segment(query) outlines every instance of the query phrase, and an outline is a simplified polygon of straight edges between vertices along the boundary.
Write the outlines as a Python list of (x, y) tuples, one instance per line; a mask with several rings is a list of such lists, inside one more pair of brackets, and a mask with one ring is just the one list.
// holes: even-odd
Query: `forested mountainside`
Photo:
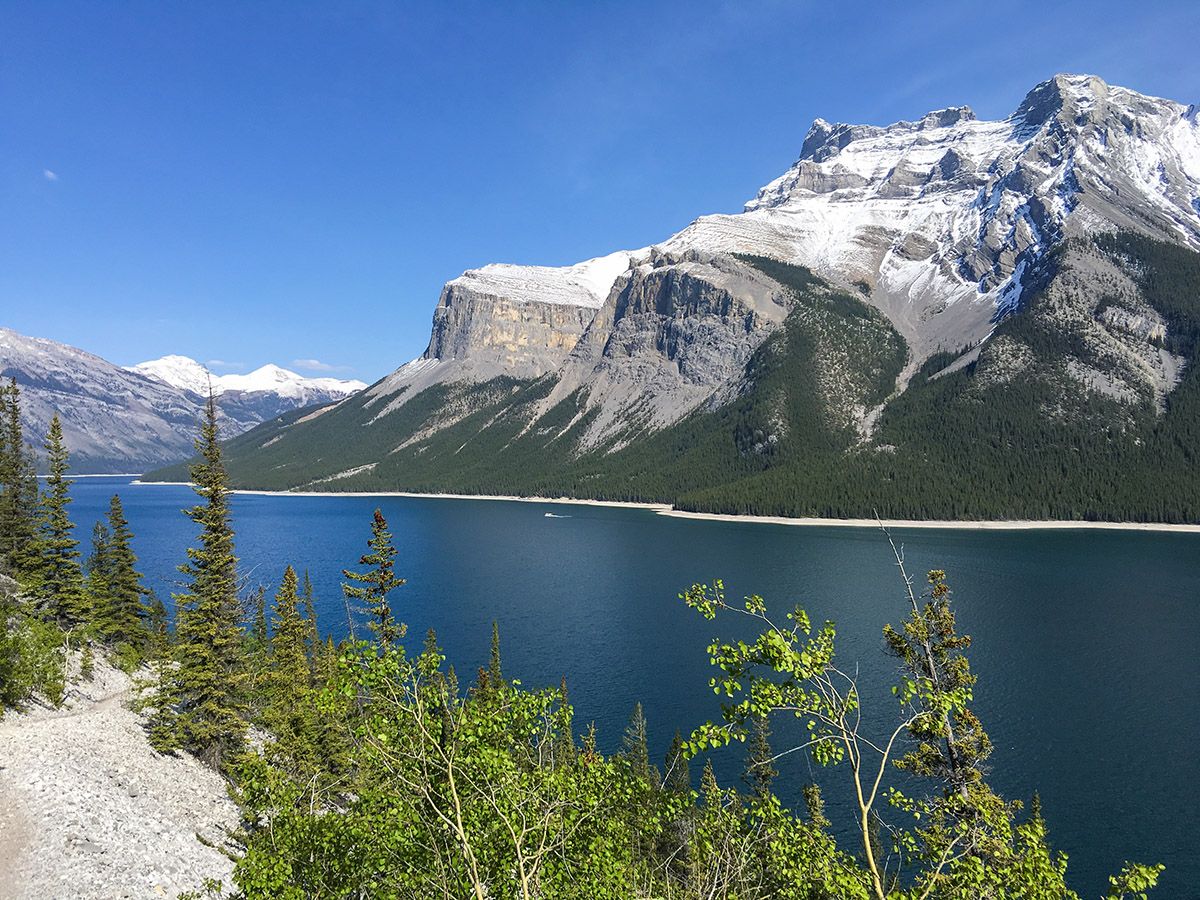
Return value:
[(486, 266), (450, 281), (442, 291), (427, 352), (335, 409), (274, 420), (230, 444), (231, 476), (242, 487), (339, 491), (371, 489), (540, 494), (661, 501), (705, 511), (839, 516), (1101, 518), (1175, 521), (1200, 519), (1193, 439), (1200, 424), (1193, 398), (1200, 240), (1200, 121), (1197, 108), (1135, 93), (1090, 76), (1059, 76), (1034, 88), (1010, 118), (982, 123), (964, 106), (883, 127), (813, 123), (798, 161), (735, 215), (703, 217), (662, 244), (565, 267)]
[[(564, 397), (529, 428), (531, 414), (557, 386), (553, 376), (522, 380), (498, 376), (480, 385), (434, 384), (382, 419), (367, 393), (318, 414), (279, 418), (228, 443), (228, 462), (235, 485), (280, 489), (397, 490), (576, 496), (666, 502), (691, 510), (785, 515), (1002, 518), (1010, 517), (1188, 521), (1200, 520), (1200, 375), (1200, 253), (1142, 237), (1122, 235), (1066, 242), (1049, 262), (1050, 274), (1019, 316), (1007, 317), (984, 344), (931, 355), (897, 396), (907, 349), (896, 329), (861, 297), (833, 287), (806, 269), (759, 257), (741, 261), (781, 284), (791, 304), (783, 324), (751, 356), (730, 398), (698, 409), (666, 429), (632, 426), (587, 452), (580, 452), (595, 409), (588, 409), (585, 388)], [(1101, 277), (1110, 287), (1103, 295), (1077, 296), (1078, 282)]]

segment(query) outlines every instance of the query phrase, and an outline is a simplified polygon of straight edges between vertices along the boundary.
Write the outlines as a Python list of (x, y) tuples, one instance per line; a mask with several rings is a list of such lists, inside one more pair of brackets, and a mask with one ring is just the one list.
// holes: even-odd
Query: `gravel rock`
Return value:
[(161, 756), (149, 747), (139, 717), (126, 706), (131, 694), (130, 678), (97, 659), (94, 680), (73, 686), (71, 711), (34, 708), (24, 713), (9, 712), (0, 723), (0, 898), (97, 898), (160, 898), (199, 888), (207, 877), (230, 883), (233, 862), (220, 851), (197, 840), (198, 831), (219, 841), (237, 821), (237, 809), (229, 798), (224, 780), (189, 756)]

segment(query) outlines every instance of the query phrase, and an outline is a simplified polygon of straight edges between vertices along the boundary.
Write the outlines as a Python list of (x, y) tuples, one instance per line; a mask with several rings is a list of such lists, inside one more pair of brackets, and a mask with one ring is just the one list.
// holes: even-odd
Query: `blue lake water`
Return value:
[[(758, 592), (777, 610), (803, 603), (815, 622), (836, 621), (840, 666), (860, 670), (867, 715), (887, 720), (894, 663), (882, 653), (881, 627), (904, 618), (905, 602), (888, 546), (877, 530), (698, 521), (659, 516), (646, 510), (510, 502), (340, 496), (321, 497), (238, 495), (233, 504), (242, 574), (274, 589), (286, 563), (311, 572), (322, 630), (340, 637), (346, 629), (339, 574), (364, 552), (373, 508), (381, 507), (396, 537), (399, 573), (408, 579), (395, 604), (415, 646), (432, 626), (464, 683), (486, 662), (493, 618), (501, 628), (505, 673), (531, 686), (554, 685), (567, 677), (579, 731), (595, 720), (605, 749), (615, 748), (635, 700), (643, 702), (649, 721), (653, 752), (661, 758), (677, 728), (685, 733), (716, 713), (705, 646), (715, 636), (749, 636), (733, 618), (707, 622), (676, 598), (691, 582), (724, 578), (731, 598)], [(1200, 535), (1117, 531), (987, 531), (900, 530), (912, 573), (943, 567), (955, 592), (960, 626), (974, 637), (970, 661), (979, 678), (975, 705), (995, 744), (991, 778), (1003, 795), (1023, 800), (1040, 791), (1054, 847), (1069, 854), (1072, 886), (1085, 897), (1099, 897), (1124, 859), (1168, 864), (1158, 898), (1200, 899), (1200, 752)], [(179, 582), (175, 570), (197, 530), (179, 511), (196, 499), (186, 486), (138, 485), (116, 476), (78, 480), (72, 512), (83, 541), (115, 491), (123, 499), (147, 583), (166, 599)], [(801, 753), (780, 760), (779, 793), (790, 802), (814, 775)], [(849, 798), (844, 772), (820, 774), (834, 820)], [(718, 776), (730, 784), (742, 769), (736, 748), (716, 757)]]

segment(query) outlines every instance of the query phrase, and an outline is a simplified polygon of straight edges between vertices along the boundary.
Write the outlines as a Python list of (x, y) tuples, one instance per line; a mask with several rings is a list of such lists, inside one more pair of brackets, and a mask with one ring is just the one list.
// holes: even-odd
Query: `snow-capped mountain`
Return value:
[[(911, 472), (932, 458), (913, 443), (915, 433), (929, 440), (957, 407), (950, 403), (932, 421), (900, 426), (936, 390), (962, 389), (961, 408), (971, 429), (989, 420), (980, 409), (1007, 409), (1016, 387), (1037, 393), (1033, 418), (1018, 422), (996, 412), (990, 426), (1025, 448), (1067, 440), (1057, 432), (1032, 438), (1029, 429), (1070, 427), (1089, 415), (1115, 435), (1132, 435), (1187, 411), (1175, 398), (1194, 369), (1188, 302), (1162, 293), (1200, 248), (1200, 112), (1197, 107), (1141, 94), (1088, 75), (1060, 75), (1034, 87), (1009, 117), (984, 122), (963, 106), (884, 126), (813, 122), (793, 165), (759, 190), (740, 213), (703, 216), (659, 244), (559, 268), (496, 264), (467, 272), (444, 285), (426, 353), (339, 407), (278, 430), (268, 428), (241, 439), (231, 467), (245, 482), (275, 486), (468, 488), (521, 490), (561, 475), (558, 489), (666, 497), (689, 479), (679, 460), (707, 438), (701, 426), (729, 430), (704, 457), (706, 464), (737, 448), (709, 480), (758, 464), (770, 469), (804, 446), (854, 454), (854, 465), (913, 452)], [(315, 460), (309, 448), (336, 439), (345, 452)], [(612, 483), (599, 474), (613, 459), (627, 475)], [(788, 468), (798, 483), (818, 469)], [(1146, 449), (1154, 441), (1144, 434), (1130, 445)], [(968, 439), (966, 426), (944, 440)], [(998, 437), (971, 433), (992, 447)], [(854, 468), (843, 459), (830, 472)]]
[[(910, 358), (901, 383), (934, 351), (977, 345), (1040, 284), (1047, 254), (1071, 237), (1125, 228), (1200, 248), (1200, 115), (1197, 108), (1111, 86), (1095, 76), (1060, 75), (1034, 88), (1009, 118), (982, 122), (965, 106), (931, 112), (916, 120), (878, 126), (813, 122), (794, 165), (759, 190), (740, 214), (704, 216), (655, 247), (611, 254), (563, 268), (493, 264), (464, 274), (446, 284), (435, 312), (432, 339), (423, 357), (399, 369), (370, 391), (390, 411), (434, 384), (556, 374), (559, 382), (545, 407), (586, 386), (595, 410), (587, 441), (598, 445), (636, 415), (652, 428), (667, 426), (718, 393), (786, 314), (786, 305), (730, 254), (759, 255), (806, 266), (835, 284), (853, 290), (883, 312), (909, 345)], [(692, 301), (703, 294), (716, 304), (696, 309)]]
[[(142, 471), (190, 456), (210, 377), (205, 367), (185, 357), (173, 356), (125, 369), (78, 348), (0, 328), (0, 378), (15, 378), (22, 391), (24, 428), (32, 447), (39, 448), (53, 414), (59, 414), (75, 471), (87, 473)], [(363, 383), (324, 378), (308, 379), (275, 366), (265, 366), (246, 376), (212, 376), (222, 433), (229, 438), (273, 417), (298, 408), (341, 400), (364, 387)]]
[(270, 393), (301, 406), (338, 400), (364, 389), (368, 385), (358, 380), (344, 380), (328, 377), (306, 377), (273, 364), (267, 364), (247, 374), (216, 375), (200, 363), (188, 357), (176, 355), (170, 355), (131, 366), (130, 370), (156, 379), (179, 389), (206, 396), (210, 389), (215, 397), (229, 392)]
[(149, 377), (176, 388), (205, 397), (211, 388), (215, 395), (221, 392), (219, 376), (215, 376), (203, 365), (188, 357), (176, 355), (167, 355), (155, 360), (145, 362), (129, 367), (130, 371)]

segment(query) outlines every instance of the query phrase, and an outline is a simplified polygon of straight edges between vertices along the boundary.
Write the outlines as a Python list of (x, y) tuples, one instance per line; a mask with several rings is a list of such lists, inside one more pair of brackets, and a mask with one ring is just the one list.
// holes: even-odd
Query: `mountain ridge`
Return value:
[[(43, 338), (29, 337), (0, 326), (0, 379), (15, 379), (22, 392), (23, 429), (36, 458), (40, 458), (40, 443), (54, 414), (60, 416), (74, 471), (85, 474), (141, 471), (189, 457), (207, 393), (207, 369), (184, 356), (163, 358), (175, 366), (175, 382), (150, 373), (151, 363), (125, 368), (78, 348)], [(282, 372), (286, 377), (277, 383), (282, 390), (271, 389), (267, 377), (220, 376), (216, 384), (218, 415), (223, 432), (232, 437), (264, 421), (294, 409), (341, 400), (358, 390), (362, 382), (343, 382), (332, 379), (304, 379), (278, 367), (265, 367), (257, 371), (271, 378)], [(331, 391), (325, 383), (333, 382), (337, 388)]]
[[(1138, 455), (1127, 447), (1166, 422), (1181, 428), (1180, 397), (1193, 372), (1191, 307), (1145, 280), (1145, 270), (1173, 280), (1200, 248), (1200, 127), (1193, 107), (1109, 85), (1095, 76), (1060, 75), (1034, 87), (1010, 117), (980, 121), (968, 107), (952, 107), (886, 126), (813, 123), (794, 165), (758, 190), (741, 213), (702, 216), (659, 244), (557, 269), (495, 264), (463, 274), (442, 289), (427, 350), (337, 410), (239, 439), (230, 470), (245, 487), (397, 487), (498, 492), (502, 483), (534, 486), (533, 460), (546, 469), (544, 481), (588, 497), (607, 490), (623, 497), (729, 506), (735, 481), (748, 492), (788, 471), (822, 497), (830, 492), (794, 469), (802, 446), (832, 483), (857, 466), (861, 478), (907, 479), (884, 463), (911, 454), (918, 470), (939, 455), (920, 441), (1015, 441), (1033, 468), (1056, 456), (1067, 434), (1088, 444), (1101, 470)], [(901, 418), (925, 416), (924, 401), (958, 385), (943, 416), (963, 415), (961, 433), (914, 435)], [(655, 453), (674, 466), (710, 439), (700, 423), (720, 434), (703, 486), (685, 473), (664, 473)], [(1104, 503), (1078, 500), (1072, 475), (1061, 476), (1067, 515), (1109, 515)], [(335, 458), (321, 455), (319, 433), (336, 422), (345, 447)], [(1020, 385), (1030, 409), (1015, 408), (1002, 393)], [(471, 448), (485, 444), (495, 459), (468, 464)], [(877, 331), (862, 359), (843, 351)], [(1113, 438), (1106, 445), (1078, 430), (1082, 422)], [(760, 378), (777, 363), (792, 375)], [(821, 509), (851, 509), (825, 496)], [(926, 473), (953, 484), (953, 472)], [(885, 372), (887, 391), (870, 387)]]
[(249, 373), (217, 375), (196, 360), (180, 355), (168, 355), (157, 359), (144, 362), (126, 368), (131, 371), (156, 379), (174, 387), (205, 397), (209, 390), (216, 396), (232, 391), (255, 392), (270, 392), (301, 401), (312, 395), (319, 397), (316, 402), (340, 399), (367, 387), (364, 381), (305, 376), (271, 363), (263, 365)]

